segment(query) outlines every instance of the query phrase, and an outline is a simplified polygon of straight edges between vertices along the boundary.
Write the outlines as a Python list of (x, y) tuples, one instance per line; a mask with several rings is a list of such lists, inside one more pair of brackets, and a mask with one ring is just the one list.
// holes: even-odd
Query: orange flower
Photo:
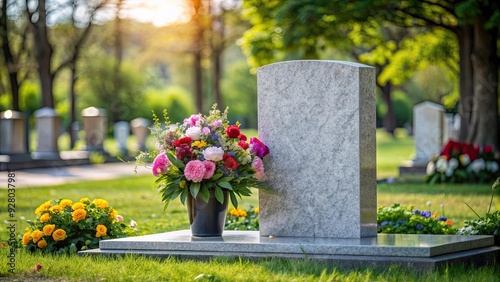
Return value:
[(44, 248), (47, 246), (47, 242), (43, 239), (39, 241), (38, 241), (37, 245), (38, 247), (43, 249)]
[(50, 214), (48, 213), (44, 213), (40, 218), (40, 222), (44, 223), (49, 221), (50, 219)]
[(85, 207), (85, 205), (84, 204), (80, 202), (77, 202), (72, 205), (72, 210), (84, 209)]
[(23, 235), (22, 242), (23, 243), (21, 244), (26, 245), (30, 242), (31, 238), (31, 233), (32, 232), (28, 231)]
[(43, 227), (43, 231), (44, 235), (49, 236), (51, 236), (53, 232), (55, 229), (55, 225), (53, 224), (48, 224)]
[(62, 229), (56, 229), (52, 234), (52, 238), (56, 241), (61, 241), (67, 238), (66, 232)]
[(108, 214), (111, 219), (116, 219), (116, 217), (118, 214), (118, 212), (114, 209), (110, 209), (112, 210), (109, 210)]
[(438, 214), (438, 212), (434, 212), (433, 216), (432, 214), (433, 218), (437, 218)]
[(452, 226), (452, 222), (449, 218), (446, 222), (446, 226), (447, 225), (451, 227)]
[(60, 201), (60, 206), (63, 208), (67, 206), (71, 206), (72, 205), (72, 201), (68, 199), (64, 199)]
[(35, 210), (35, 214), (40, 215), (43, 213), (41, 212), (48, 210), (52, 205), (51, 206), (51, 201), (48, 201), (42, 204), (38, 207)]
[(52, 207), (49, 209), (52, 213), (60, 213), (58, 212), (62, 211), (62, 207), (60, 205), (56, 205)]
[(84, 197), (85, 198), (81, 198), (79, 201), (79, 202), (84, 203), (90, 202), (89, 198)]
[(94, 199), (93, 203), (98, 207), (103, 209), (108, 207), (108, 202), (106, 200), (100, 199)]
[(77, 222), (81, 220), (85, 219), (86, 215), (86, 213), (85, 209), (78, 209), (72, 212), (72, 217), (73, 221)]
[(103, 225), (99, 224), (98, 226), (97, 224), (96, 231), (96, 237), (98, 238), (106, 235), (107, 229), (105, 225)]
[(42, 237), (44, 235), (42, 231), (38, 230), (34, 230), (31, 235), (32, 238), (34, 243), (37, 243)]

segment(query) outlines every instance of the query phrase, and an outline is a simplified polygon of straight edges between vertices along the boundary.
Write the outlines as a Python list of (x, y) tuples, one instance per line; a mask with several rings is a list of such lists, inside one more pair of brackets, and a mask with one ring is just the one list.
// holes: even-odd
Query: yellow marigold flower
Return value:
[(240, 208), (236, 208), (238, 209), (232, 209), (230, 212), (231, 215), (241, 217), (246, 217), (247, 215), (246, 211), (245, 211)]
[(72, 210), (85, 209), (85, 205), (84, 204), (80, 202), (77, 202), (72, 205)]
[(31, 231), (27, 231), (23, 236), (22, 240), (22, 244), (25, 245), (26, 245), (30, 242), (31, 238)]
[(85, 219), (86, 215), (86, 213), (85, 209), (78, 209), (72, 212), (72, 217), (73, 221), (77, 222), (81, 220)]
[(100, 199), (94, 199), (93, 203), (98, 207), (103, 209), (108, 207), (108, 202), (106, 200)]
[(52, 238), (56, 241), (61, 241), (67, 238), (67, 236), (65, 230), (61, 229), (56, 229), (52, 234)]
[(39, 241), (38, 241), (37, 245), (38, 247), (43, 249), (44, 248), (47, 246), (47, 242), (43, 239)]
[(90, 202), (89, 198), (85, 197), (83, 199), (82, 197), (79, 201), (79, 202), (84, 203)]
[(40, 218), (40, 222), (44, 223), (49, 221), (50, 219), (50, 214), (48, 213), (44, 213)]
[(67, 206), (71, 206), (73, 204), (71, 200), (67, 199), (64, 199), (60, 201), (59, 205), (63, 208)]
[(39, 215), (43, 214), (41, 213), (47, 210), (52, 206), (50, 201), (48, 201), (44, 203), (40, 205), (40, 206), (35, 209), (35, 212), (38, 216)]
[(437, 218), (438, 214), (438, 212), (434, 212), (432, 216), (434, 217), (432, 218)]
[(43, 234), (43, 232), (39, 230), (34, 230), (31, 234), (31, 238), (32, 238), (34, 243), (36, 243), (42, 238)]
[(96, 237), (98, 238), (106, 235), (107, 229), (105, 225), (99, 224), (98, 226), (97, 224), (96, 231)]
[(44, 235), (49, 236), (51, 236), (53, 232), (55, 229), (55, 225), (53, 224), (48, 224), (43, 227), (43, 231)]
[(254, 210), (255, 213), (258, 214), (260, 210), (259, 211), (259, 207), (256, 207)]
[(108, 214), (111, 219), (115, 219), (118, 214), (118, 212), (114, 209), (110, 209), (112, 210), (109, 210)]
[(206, 142), (203, 140), (199, 140), (201, 141), (196, 141), (191, 144), (192, 147), (196, 147), (200, 149), (207, 146)]
[(63, 208), (59, 205), (55, 205), (53, 206), (48, 210), (51, 211), (53, 213), (57, 213), (61, 212)]

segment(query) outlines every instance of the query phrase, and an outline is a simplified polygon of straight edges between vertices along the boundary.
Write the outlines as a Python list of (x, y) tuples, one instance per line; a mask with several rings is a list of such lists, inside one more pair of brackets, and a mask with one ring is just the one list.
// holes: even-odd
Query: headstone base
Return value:
[(261, 237), (259, 231), (224, 231), (223, 236), (210, 238), (192, 237), (190, 230), (181, 230), (172, 232), (100, 241), (100, 249), (79, 252), (79, 255), (116, 255), (135, 254), (156, 257), (173, 257), (202, 260), (218, 257), (243, 257), (252, 259), (273, 258), (310, 259), (322, 261), (349, 268), (366, 267), (376, 267), (385, 268), (392, 264), (423, 271), (435, 270), (439, 267), (452, 264), (473, 264), (477, 266), (491, 263), (496, 259), (500, 258), (500, 247), (494, 245), (493, 236), (426, 235), (404, 234), (379, 234), (375, 237), (355, 239), (348, 239), (285, 237)]
[(421, 163), (413, 161), (404, 161), (399, 167), (399, 176), (411, 174), (414, 175), (426, 175), (427, 163)]

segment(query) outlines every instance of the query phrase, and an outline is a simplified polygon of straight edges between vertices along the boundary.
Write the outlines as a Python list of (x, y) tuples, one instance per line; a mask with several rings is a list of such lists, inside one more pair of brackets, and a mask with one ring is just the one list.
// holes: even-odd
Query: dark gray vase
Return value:
[(228, 200), (228, 192), (224, 190), (224, 202), (222, 205), (215, 197), (215, 192), (210, 190), (210, 198), (207, 204), (199, 194), (195, 199), (188, 193), (187, 205), (191, 230), (192, 236), (201, 237), (209, 237), (222, 236), (227, 212)]

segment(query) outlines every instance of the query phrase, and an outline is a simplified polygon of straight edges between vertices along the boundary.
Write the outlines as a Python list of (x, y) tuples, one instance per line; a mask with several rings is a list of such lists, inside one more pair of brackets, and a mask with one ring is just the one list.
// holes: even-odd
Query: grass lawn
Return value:
[[(128, 256), (116, 258), (96, 257), (61, 256), (30, 254), (21, 249), (17, 253), (15, 274), (11, 276), (7, 262), (8, 247), (0, 247), (2, 254), (0, 258), (0, 281), (8, 280), (17, 281), (64, 281), (476, 281), (500, 281), (500, 268), (496, 265), (478, 268), (467, 268), (459, 266), (442, 269), (433, 273), (419, 273), (393, 267), (383, 270), (366, 269), (348, 270), (325, 264), (307, 260), (283, 260), (271, 258), (256, 262), (243, 259), (217, 259), (205, 262), (171, 259), (161, 260), (135, 256)], [(35, 218), (34, 209), (43, 202), (51, 198), (68, 198), (76, 202), (82, 197), (106, 199), (125, 218), (125, 222), (132, 220), (138, 222), (138, 233), (143, 234), (157, 233), (189, 228), (186, 208), (177, 201), (171, 203), (167, 211), (163, 212), (163, 205), (157, 192), (152, 188), (153, 176), (136, 176), (134, 177), (103, 181), (92, 181), (45, 187), (20, 189), (16, 190), (16, 228), (18, 234), (22, 234), (27, 226), (26, 220)], [(454, 227), (462, 227), (464, 219), (472, 219), (476, 216), (468, 209), (464, 202), (468, 202), (480, 215), (486, 212), (491, 194), (491, 185), (438, 185), (432, 186), (415, 183), (397, 183), (393, 184), (379, 184), (377, 188), (377, 201), (379, 206), (395, 203), (414, 206), (419, 209), (430, 209), (452, 219)], [(400, 161), (410, 159), (413, 152), (413, 139), (398, 131), (395, 139), (381, 131), (377, 131), (377, 160), (378, 178), (396, 177)], [(246, 198), (239, 202), (243, 208), (258, 205), (257, 192), (251, 197)], [(7, 241), (8, 233), (3, 227), (0, 231), (0, 241)], [(500, 198), (497, 194), (492, 210), (500, 210)], [(7, 209), (0, 209), (0, 219), (8, 219)], [(43, 268), (38, 271), (34, 270), (38, 263)], [(430, 201), (430, 206), (425, 205)]]

